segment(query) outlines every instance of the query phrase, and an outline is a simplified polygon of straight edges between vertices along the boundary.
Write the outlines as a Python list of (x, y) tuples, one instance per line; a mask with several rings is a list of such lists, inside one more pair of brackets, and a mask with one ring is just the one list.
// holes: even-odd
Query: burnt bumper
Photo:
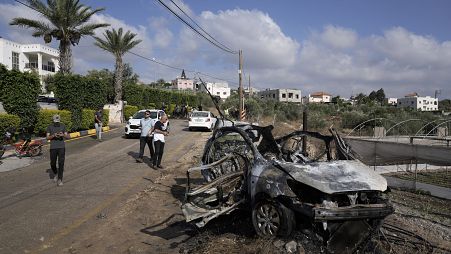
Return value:
[(370, 204), (366, 205), (358, 205), (347, 207), (330, 208), (316, 207), (312, 208), (313, 217), (314, 221), (318, 221), (353, 220), (366, 219), (379, 218), (383, 218), (393, 213), (395, 209), (389, 204)]

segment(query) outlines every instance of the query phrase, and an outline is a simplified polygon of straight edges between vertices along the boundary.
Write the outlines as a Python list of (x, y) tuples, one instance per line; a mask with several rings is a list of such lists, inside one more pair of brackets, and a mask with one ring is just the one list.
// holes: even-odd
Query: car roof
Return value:
[(212, 113), (209, 111), (193, 111), (193, 113), (199, 112), (204, 113)]
[(147, 111), (154, 112), (159, 112), (163, 110), (149, 109), (144, 109), (142, 110), (137, 111), (139, 112), (143, 112)]

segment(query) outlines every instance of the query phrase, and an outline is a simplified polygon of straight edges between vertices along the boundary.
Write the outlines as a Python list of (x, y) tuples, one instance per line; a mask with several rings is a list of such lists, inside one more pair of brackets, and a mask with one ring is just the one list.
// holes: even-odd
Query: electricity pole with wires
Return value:
[(244, 120), (244, 98), (243, 93), (242, 74), (242, 50), (239, 50), (239, 72), (238, 70), (239, 76), (239, 120), (242, 121)]

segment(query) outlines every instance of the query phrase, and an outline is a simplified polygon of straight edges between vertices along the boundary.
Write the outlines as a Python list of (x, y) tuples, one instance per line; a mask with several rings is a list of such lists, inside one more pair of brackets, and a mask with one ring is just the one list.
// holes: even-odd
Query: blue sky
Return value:
[[(367, 94), (382, 87), (390, 97), (399, 97), (415, 91), (423, 95), (433, 96), (436, 89), (442, 90), (441, 99), (451, 97), (451, 17), (451, 1), (441, 0), (428, 1), (412, 0), (399, 0), (359, 1), (355, 0), (277, 1), (262, 0), (248, 1), (229, 0), (225, 1), (208, 0), (186, 1), (174, 0), (207, 31), (229, 47), (243, 50), (245, 73), (251, 76), (252, 85), (261, 89), (270, 88), (298, 88), (306, 95), (311, 92), (324, 91), (345, 97), (362, 92)], [(105, 11), (95, 17), (94, 21), (111, 23), (114, 28), (122, 27), (136, 33), (144, 41), (134, 50), (140, 54), (168, 64), (211, 74), (232, 81), (231, 86), (237, 86), (237, 56), (226, 53), (207, 43), (191, 31), (154, 0), (117, 1), (80, 0), (85, 4), (95, 8), (106, 7)], [(0, 36), (23, 43), (34, 42), (42, 43), (42, 39), (33, 38), (29, 31), (8, 25), (9, 20), (17, 15), (40, 16), (11, 0), (0, 0)], [(83, 38), (79, 46), (74, 48), (74, 70), (82, 74), (91, 69), (100, 68), (113, 69), (114, 59), (105, 52), (93, 46), (91, 38)], [(128, 54), (124, 60), (130, 63), (145, 83), (161, 77), (169, 81), (179, 75), (179, 71), (171, 70)], [(195, 73), (187, 73), (192, 77)]]

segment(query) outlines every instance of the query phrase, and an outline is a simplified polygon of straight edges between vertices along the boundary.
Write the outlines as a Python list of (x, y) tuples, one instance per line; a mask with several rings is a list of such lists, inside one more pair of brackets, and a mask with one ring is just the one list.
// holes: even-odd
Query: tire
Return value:
[(125, 138), (128, 139), (130, 138), (130, 135), (129, 134), (125, 134)]
[(276, 201), (269, 200), (263, 199), (254, 205), (252, 209), (252, 220), (254, 228), (257, 234), (262, 237), (271, 237), (280, 236), (285, 237), (290, 236), (295, 226), (295, 217), (294, 212), (286, 207), (282, 204)]
[(33, 157), (40, 155), (42, 151), (42, 147), (40, 146), (31, 146), (29, 149), (29, 154), (32, 158)]

